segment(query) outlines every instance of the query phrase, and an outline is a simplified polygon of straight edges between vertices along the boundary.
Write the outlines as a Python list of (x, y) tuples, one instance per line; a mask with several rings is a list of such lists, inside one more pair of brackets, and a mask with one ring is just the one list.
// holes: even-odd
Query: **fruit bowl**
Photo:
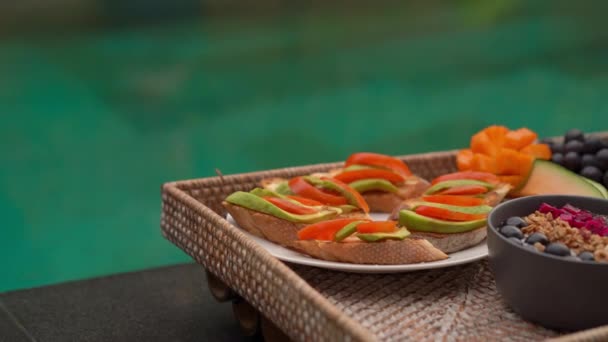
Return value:
[(525, 319), (549, 328), (564, 330), (580, 330), (608, 324), (606, 297), (608, 289), (608, 264), (594, 261), (586, 261), (573, 257), (562, 257), (540, 252), (534, 248), (504, 236), (498, 231), (506, 220), (512, 217), (523, 217), (535, 212), (543, 203), (561, 207), (567, 204), (602, 215), (608, 215), (608, 200), (588, 197), (557, 195), (528, 196), (502, 203), (490, 212), (488, 220), (488, 242), (490, 266), (495, 277), (498, 290), (505, 301), (511, 308)]

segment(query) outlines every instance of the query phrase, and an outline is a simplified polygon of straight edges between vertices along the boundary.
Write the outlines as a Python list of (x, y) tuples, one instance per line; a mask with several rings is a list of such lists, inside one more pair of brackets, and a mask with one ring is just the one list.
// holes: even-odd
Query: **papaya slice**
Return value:
[(471, 163), (471, 169), (475, 171), (479, 171), (497, 174), (497, 159), (491, 157), (484, 154), (477, 153), (473, 155)]
[(481, 131), (476, 134), (472, 136), (470, 144), (471, 149), (473, 153), (478, 153), (483, 154), (489, 156), (494, 156), (497, 154), (499, 147), (495, 145), (488, 134), (484, 131)]
[(537, 134), (527, 128), (521, 128), (516, 130), (508, 132), (505, 137), (504, 147), (516, 150), (519, 150), (533, 143), (537, 138)]
[(552, 154), (550, 147), (546, 144), (531, 144), (521, 149), (521, 152), (527, 154), (531, 155), (539, 159), (548, 160), (552, 159), (551, 158)]
[(533, 156), (508, 148), (501, 148), (498, 156), (496, 159), (496, 171), (495, 173), (503, 175), (527, 175), (533, 163), (535, 158)]
[(471, 170), (471, 164), (473, 156), (473, 152), (469, 149), (463, 149), (458, 152), (457, 157), (457, 166), (459, 170), (464, 171)]
[(484, 130), (488, 136), (495, 146), (499, 147), (503, 147), (504, 146), (506, 134), (510, 131), (507, 127), (503, 126), (495, 125), (493, 125), (488, 127)]

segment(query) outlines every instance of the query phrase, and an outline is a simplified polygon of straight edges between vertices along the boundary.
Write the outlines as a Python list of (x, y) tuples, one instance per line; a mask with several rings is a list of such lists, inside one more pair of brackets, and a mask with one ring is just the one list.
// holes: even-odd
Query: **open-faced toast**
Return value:
[(459, 172), (438, 177), (420, 198), (404, 201), (392, 212), (391, 219), (399, 220), (400, 224), (412, 232), (412, 236), (426, 239), (435, 246), (447, 254), (471, 247), (483, 241), (487, 235), (486, 218), (491, 208), (501, 202), (511, 188), (510, 184), (500, 183), (497, 177), (491, 174), (475, 172)]
[(425, 239), (415, 238), (407, 238), (402, 240), (388, 240), (374, 243), (359, 241), (349, 241), (341, 242), (310, 240), (300, 240), (293, 243), (292, 247), (301, 252), (322, 260), (361, 264), (371, 264), (386, 265), (407, 264), (436, 261), (446, 259), (448, 256), (443, 252), (435, 247)]
[(298, 233), (298, 240), (293, 242), (291, 247), (299, 251), (319, 259), (333, 261), (362, 264), (374, 264), (383, 265), (406, 264), (435, 261), (445, 259), (449, 257), (424, 239), (410, 237), (410, 233), (404, 228), (398, 229), (396, 221), (377, 221), (373, 222), (365, 220), (349, 219), (338, 219), (334, 220), (321, 222), (303, 227)]
[[(344, 168), (331, 170), (325, 173), (317, 173), (310, 176), (322, 178), (331, 178), (347, 184), (363, 196), (371, 211), (389, 213), (404, 200), (419, 197), (429, 186), (429, 182), (411, 173), (407, 165), (400, 160), (390, 156), (372, 153), (355, 153), (348, 158)], [(302, 195), (297, 188), (293, 187), (292, 181), (280, 178), (271, 178), (260, 181), (262, 187), (284, 194), (296, 193)]]
[(312, 200), (295, 196), (284, 196), (269, 190), (256, 188), (250, 192), (236, 192), (227, 197), (222, 204), (240, 227), (255, 235), (276, 243), (287, 246), (296, 239), (298, 230), (304, 226), (312, 223), (339, 218), (348, 218), (369, 219), (367, 212), (348, 204), (333, 206), (327, 206)]

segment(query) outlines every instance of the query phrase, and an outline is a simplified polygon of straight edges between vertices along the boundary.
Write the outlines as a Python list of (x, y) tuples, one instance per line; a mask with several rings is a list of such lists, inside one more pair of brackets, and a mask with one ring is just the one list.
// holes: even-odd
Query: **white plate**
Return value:
[[(449, 267), (472, 262), (483, 258), (488, 255), (488, 250), (486, 240), (477, 245), (462, 251), (449, 254), (449, 258), (444, 260), (432, 262), (411, 264), (395, 265), (379, 265), (357, 264), (346, 263), (327, 261), (313, 258), (309, 256), (283, 247), (279, 245), (253, 235), (243, 229), (242, 232), (258, 243), (271, 254), (280, 260), (297, 264), (347, 272), (362, 273), (397, 273), (438, 268)], [(389, 214), (375, 213), (370, 213), (371, 218), (377, 221), (386, 220)], [(229, 214), (227, 220), (238, 228), (238, 225)]]

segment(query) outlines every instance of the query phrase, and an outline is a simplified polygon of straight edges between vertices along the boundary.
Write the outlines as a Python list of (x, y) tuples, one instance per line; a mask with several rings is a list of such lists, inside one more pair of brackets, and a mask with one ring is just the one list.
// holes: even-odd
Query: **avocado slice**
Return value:
[(343, 169), (342, 172), (355, 171), (370, 169), (375, 169), (374, 167), (370, 166), (363, 165), (357, 164), (353, 164)]
[(600, 189), (588, 181), (583, 177), (555, 163), (539, 159), (536, 159), (528, 176), (523, 186), (517, 193), (518, 196), (526, 196), (552, 194), (574, 195), (604, 198)]
[(315, 186), (319, 186), (326, 189), (337, 192), (347, 199), (347, 202), (351, 205), (356, 206), (358, 209), (357, 203), (358, 205), (357, 199), (350, 193), (333, 183), (329, 181), (323, 180), (319, 178), (311, 176), (303, 176), (304, 180)]
[(377, 179), (373, 178), (371, 179), (365, 179), (352, 182), (349, 185), (358, 192), (361, 193), (368, 191), (378, 190), (388, 192), (394, 193), (398, 191), (398, 188), (388, 181), (383, 179)]
[(462, 179), (458, 180), (448, 180), (440, 182), (430, 187), (424, 194), (430, 194), (447, 189), (458, 186), (473, 185), (480, 185), (485, 187), (489, 190), (493, 189), (494, 185), (486, 182), (475, 180)]
[(401, 228), (395, 232), (389, 233), (377, 233), (357, 234), (356, 236), (360, 239), (367, 242), (376, 242), (385, 240), (389, 239), (400, 240), (404, 239), (411, 234), (406, 228)]
[(413, 231), (418, 231), (440, 233), (458, 233), (470, 231), (482, 227), (486, 225), (486, 219), (460, 222), (440, 220), (427, 217), (418, 214), (410, 210), (401, 210), (399, 213), (399, 224), (404, 226)]
[[(267, 196), (281, 198), (304, 207), (316, 209), (321, 208), (321, 206), (313, 206), (305, 205), (284, 195), (275, 192), (271, 190), (260, 188), (255, 188), (248, 193), (254, 194), (259, 197), (263, 197)], [(347, 204), (343, 205), (337, 206), (329, 206), (330, 207), (339, 208), (342, 212), (340, 213), (348, 213), (360, 209), (352, 205)]]
[(313, 223), (332, 218), (342, 213), (341, 209), (332, 207), (328, 207), (318, 212), (313, 214), (299, 215), (290, 213), (281, 209), (269, 202), (253, 194), (241, 191), (237, 191), (226, 198), (226, 202), (244, 207), (256, 211), (268, 214), (272, 216), (292, 222), (301, 223)]
[(255, 195), (259, 197), (266, 197), (264, 196), (276, 197), (284, 199), (288, 198), (284, 195), (268, 189), (262, 188), (255, 188), (248, 193), (250, 193)]
[(355, 221), (350, 223), (345, 226), (335, 234), (334, 240), (337, 242), (341, 241), (348, 237), (356, 232), (356, 227), (361, 223), (366, 222), (364, 221)]
[(471, 206), (460, 206), (444, 204), (431, 202), (421, 201), (414, 201), (408, 203), (411, 210), (415, 210), (418, 206), (425, 206), (444, 209), (456, 212), (476, 215), (489, 213), (492, 209), (492, 207), (487, 205)]
[(293, 193), (291, 190), (287, 181), (285, 181), (278, 184), (275, 189), (276, 193), (284, 195), (292, 195)]

